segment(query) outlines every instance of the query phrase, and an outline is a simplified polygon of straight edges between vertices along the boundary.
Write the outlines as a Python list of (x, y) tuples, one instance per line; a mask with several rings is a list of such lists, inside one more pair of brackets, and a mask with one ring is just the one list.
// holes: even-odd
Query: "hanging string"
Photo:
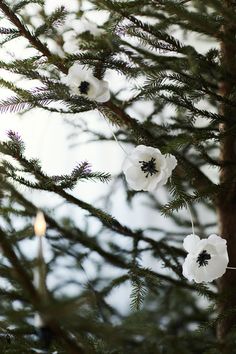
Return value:
[(236, 270), (236, 267), (227, 267), (227, 269), (234, 270)]
[(119, 146), (123, 151), (127, 157), (128, 158), (129, 158), (129, 154), (127, 152), (123, 147), (117, 138), (110, 126), (110, 125), (105, 116), (103, 116), (104, 119), (111, 133), (114, 138), (114, 139)]
[(189, 206), (186, 200), (184, 200), (189, 214), (191, 222), (192, 230), (192, 234), (195, 235), (194, 226), (192, 214)]

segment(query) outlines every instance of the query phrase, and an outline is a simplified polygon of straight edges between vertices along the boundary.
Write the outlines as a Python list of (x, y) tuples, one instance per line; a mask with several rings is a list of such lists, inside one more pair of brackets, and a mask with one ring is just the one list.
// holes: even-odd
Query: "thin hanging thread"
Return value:
[(194, 226), (192, 214), (189, 206), (186, 200), (184, 200), (189, 214), (191, 222), (192, 230), (192, 234), (195, 235)]
[(106, 117), (103, 116), (104, 119), (111, 133), (114, 138), (114, 139), (117, 143), (119, 146), (123, 151), (126, 155), (128, 157), (129, 155), (125, 149), (123, 147), (119, 141), (111, 128), (109, 123), (106, 118)]

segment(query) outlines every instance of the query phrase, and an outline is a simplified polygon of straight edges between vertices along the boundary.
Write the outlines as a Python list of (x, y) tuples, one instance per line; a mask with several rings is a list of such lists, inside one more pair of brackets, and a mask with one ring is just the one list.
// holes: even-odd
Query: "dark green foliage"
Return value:
[[(0, 267), (0, 277), (5, 281), (0, 286), (0, 352), (10, 354), (36, 353), (41, 346), (33, 321), (36, 312), (47, 316), (48, 324), (55, 334), (49, 353), (84, 354), (221, 354), (214, 330), (219, 319), (216, 308), (218, 297), (216, 284), (208, 285), (189, 283), (183, 277), (181, 268), (185, 254), (182, 245), (183, 238), (192, 232), (189, 217), (181, 213), (189, 203), (197, 234), (205, 238), (217, 226), (215, 205), (219, 194), (229, 190), (236, 182), (236, 174), (232, 173), (232, 179), (219, 186), (206, 172), (209, 166), (218, 173), (225, 163), (235, 169), (234, 164), (229, 161), (222, 163), (219, 158), (219, 146), (224, 138), (235, 133), (235, 117), (222, 115), (221, 106), (235, 107), (235, 92), (224, 98), (218, 88), (223, 79), (234, 83), (236, 74), (229, 71), (221, 62), (220, 41), (231, 41), (221, 29), (225, 23), (235, 24), (236, 12), (230, 11), (221, 0), (122, 0), (90, 0), (92, 10), (106, 10), (109, 16), (103, 26), (103, 36), (95, 36), (87, 31), (73, 34), (78, 41), (78, 51), (72, 55), (64, 51), (64, 32), (72, 30), (67, 22), (71, 11), (59, 6), (49, 16), (44, 12), (44, 0), (25, 0), (15, 2), (0, 0), (1, 18), (8, 19), (8, 25), (0, 26), (0, 41), (2, 48), (24, 37), (31, 54), (0, 61), (0, 69), (17, 76), (17, 80), (0, 78), (0, 86), (10, 91), (9, 96), (0, 100), (0, 113), (23, 113), (36, 108), (50, 112), (67, 114), (67, 123), (72, 126), (71, 144), (80, 143), (80, 137), (86, 132), (89, 141), (98, 143), (114, 140), (111, 131), (96, 131), (78, 114), (75, 121), (70, 119), (71, 115), (92, 110), (98, 110), (102, 122), (104, 116), (122, 145), (149, 145), (176, 156), (178, 165), (165, 188), (165, 199), (158, 194), (131, 191), (121, 175), (115, 176), (107, 195), (92, 204), (79, 199), (84, 182), (105, 183), (112, 179), (108, 171), (94, 173), (88, 161), (80, 162), (69, 174), (47, 175), (37, 157), (28, 159), (22, 138), (15, 132), (9, 131), (7, 140), (0, 142), (1, 161), (0, 166), (0, 206), (1, 218), (0, 241), (3, 251)], [(54, 209), (43, 208), (48, 227), (46, 236), (53, 254), (47, 265), (47, 274), (56, 280), (58, 269), (66, 269), (68, 276), (49, 289), (48, 302), (44, 303), (33, 283), (33, 271), (37, 262), (23, 252), (29, 239), (33, 239), (32, 220), (38, 209), (26, 193), (35, 191), (58, 197), (59, 203)], [(130, 99), (122, 100), (114, 84), (110, 102), (100, 103), (72, 94), (61, 78), (76, 61), (91, 68), (98, 79), (102, 79), (107, 72), (115, 72), (124, 77), (132, 89)], [(138, 202), (158, 215), (165, 214), (169, 221), (153, 227), (145, 225), (138, 229), (124, 225), (113, 214), (113, 195), (117, 187), (124, 191), (130, 208)], [(61, 205), (68, 205), (84, 217), (82, 223), (72, 216), (59, 217), (57, 211)], [(27, 5), (37, 5), (40, 25), (28, 14)], [(110, 300), (119, 287), (123, 291), (119, 306), (115, 306)], [(148, 103), (152, 107), (148, 115), (138, 112), (137, 107)], [(200, 50), (198, 44), (202, 41), (211, 43), (210, 49)], [(94, 278), (87, 277), (87, 263), (94, 269)], [(61, 50), (57, 53), (49, 50), (50, 40)], [(232, 125), (228, 130), (220, 130), (218, 125), (227, 122)], [(234, 354), (235, 329), (229, 339)], [(24, 80), (35, 85), (29, 89), (21, 85)], [(153, 269), (145, 266), (145, 259), (152, 259)], [(75, 16), (79, 19), (84, 15), (82, 6)], [(213, 218), (202, 217), (206, 209)], [(90, 216), (95, 222), (96, 227), (90, 227)], [(115, 271), (107, 273), (107, 266)], [(70, 294), (70, 285), (74, 290)]]
[(45, 24), (44, 24), (36, 29), (35, 34), (35, 36), (39, 36), (43, 34), (50, 34), (50, 30), (53, 34), (53, 29), (57, 27), (62, 26), (66, 18), (67, 13), (64, 8), (65, 7), (62, 7), (57, 9), (50, 15), (52, 16), (47, 17), (46, 20)]

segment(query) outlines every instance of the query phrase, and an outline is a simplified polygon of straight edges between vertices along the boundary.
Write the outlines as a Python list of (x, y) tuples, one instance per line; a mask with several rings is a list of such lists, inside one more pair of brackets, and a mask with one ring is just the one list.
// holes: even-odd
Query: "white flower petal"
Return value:
[(166, 172), (166, 170), (163, 170), (162, 173), (162, 185), (166, 184), (168, 180), (169, 176)]
[(136, 167), (131, 165), (126, 171), (125, 174), (126, 179), (129, 186), (133, 189), (137, 191), (140, 190), (147, 190), (148, 182), (148, 180), (143, 178), (143, 173), (140, 169)]
[(222, 254), (223, 252), (227, 252), (227, 241), (224, 239), (214, 234), (213, 234), (209, 236), (209, 241), (211, 241), (211, 243), (215, 245), (218, 251), (218, 253)]
[(193, 278), (196, 283), (207, 282), (208, 282), (209, 277), (206, 267), (199, 267), (197, 264), (197, 268), (196, 266), (193, 272)]
[(102, 102), (100, 103), (106, 102), (110, 100), (110, 93), (108, 83), (107, 81), (102, 81), (101, 79), (100, 83), (99, 90), (97, 94), (96, 101), (98, 102)]
[(209, 241), (211, 241), (211, 243), (222, 243), (226, 244), (226, 240), (219, 236), (215, 234), (211, 234), (208, 238)]
[(189, 280), (193, 280), (193, 274), (195, 267), (195, 261), (189, 254), (185, 259), (185, 260), (182, 267), (182, 272), (185, 277)]
[(148, 178), (148, 183), (146, 188), (147, 188), (146, 190), (150, 192), (154, 191), (156, 189), (158, 182), (156, 178), (154, 177), (156, 176), (151, 176), (153, 177)]
[(140, 174), (139, 169), (138, 169), (134, 167), (130, 167), (126, 172), (126, 179), (129, 186), (133, 189), (137, 191), (142, 190), (147, 190), (148, 184), (148, 180), (143, 178), (144, 177)]
[(146, 162), (151, 160), (152, 156), (150, 154), (137, 151), (134, 151), (133, 156), (132, 154), (132, 159), (136, 161), (138, 163), (140, 163), (140, 161), (146, 161)]
[(198, 245), (200, 241), (200, 237), (194, 234), (189, 234), (191, 235), (186, 236), (183, 242), (183, 246), (185, 250), (189, 253), (195, 253), (195, 250)]
[(159, 188), (163, 186), (164, 185), (163, 180), (163, 171), (161, 171), (161, 172), (156, 175), (155, 175), (148, 177), (148, 184), (149, 182), (148, 189), (146, 190), (150, 191), (154, 191), (157, 187)]
[(136, 167), (132, 165), (126, 170), (127, 179), (130, 180), (136, 181), (137, 180), (143, 180), (143, 173), (141, 169)]
[(126, 173), (127, 169), (133, 165), (131, 161), (128, 157), (126, 157), (123, 163), (123, 165), (122, 169), (124, 174)]
[(153, 155), (155, 155), (158, 151), (161, 155), (161, 153), (159, 149), (148, 146), (143, 145), (139, 145), (134, 149), (140, 153), (147, 154), (148, 156)]
[(145, 183), (144, 181), (139, 181), (141, 180), (133, 182), (128, 183), (131, 188), (136, 191), (147, 191), (148, 182)]
[(103, 103), (109, 101), (111, 96), (110, 93), (110, 91), (108, 90), (106, 91), (101, 95), (97, 97), (96, 101), (100, 103)]
[(166, 161), (165, 156), (161, 154), (161, 152), (157, 149), (156, 153), (152, 155), (156, 160), (156, 165), (158, 170), (162, 170), (165, 171), (166, 167)]
[(91, 75), (91, 76), (86, 78), (86, 80), (89, 84), (89, 85), (88, 93), (83, 95), (86, 96), (91, 100), (96, 100), (99, 91), (100, 81), (98, 79)]
[(207, 271), (208, 276), (206, 281), (210, 282), (220, 277), (225, 273), (228, 263), (228, 257), (227, 255), (225, 256), (212, 257), (207, 266), (205, 267)]

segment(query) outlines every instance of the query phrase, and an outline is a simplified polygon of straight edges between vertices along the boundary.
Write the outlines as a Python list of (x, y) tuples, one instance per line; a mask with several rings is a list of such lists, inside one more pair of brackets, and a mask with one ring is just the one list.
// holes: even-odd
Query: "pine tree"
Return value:
[[(25, 143), (17, 132), (9, 131), (7, 139), (0, 142), (1, 217), (0, 238), (2, 253), (0, 268), (1, 283), (0, 290), (1, 336), (0, 347), (2, 353), (135, 354), (235, 353), (236, 270), (230, 269), (217, 281), (199, 284), (188, 281), (182, 274), (182, 265), (186, 256), (182, 241), (193, 230), (187, 208), (193, 217), (196, 234), (204, 238), (214, 232), (226, 239), (230, 267), (236, 267), (236, 225), (234, 221), (236, 209), (235, 142), (234, 126), (236, 85), (234, 76), (236, 72), (236, 2), (232, 0), (77, 0), (77, 10), (69, 10), (57, 0), (51, 0), (56, 8), (50, 15), (45, 10), (45, 0), (0, 0), (0, 21), (1, 53), (0, 68), (2, 72), (14, 74), (7, 80), (0, 74), (0, 85), (9, 92), (9, 97), (0, 100), (0, 112), (22, 115), (30, 111), (50, 111), (60, 119), (65, 116), (78, 135), (86, 132), (88, 139), (99, 142), (114, 140), (126, 151), (135, 146), (143, 145), (159, 149), (162, 153), (174, 155), (178, 163), (164, 188), (165, 204), (159, 193), (132, 190), (121, 173), (112, 177), (108, 171), (94, 171), (88, 161), (80, 161), (68, 175), (49, 175), (42, 167), (38, 158), (28, 158), (25, 152)], [(52, 253), (51, 261), (46, 264), (41, 252), (36, 260), (25, 252), (27, 241), (35, 238), (32, 221), (38, 210), (38, 205), (30, 199), (28, 191), (41, 191), (84, 212), (84, 219), (80, 226), (73, 218), (63, 218), (45, 205), (43, 211), (47, 225), (46, 238)], [(69, 76), (70, 69), (76, 63), (92, 70), (94, 83), (104, 83), (107, 73), (116, 72), (129, 82), (130, 91), (125, 101), (116, 89), (109, 99), (86, 97), (89, 83), (81, 79), (79, 95), (71, 91), (63, 79)], [(138, 200), (149, 210), (166, 216), (166, 224), (153, 228), (147, 226), (137, 229), (124, 225), (113, 213), (111, 192), (115, 189), (125, 191), (127, 205), (131, 207)], [(87, 180), (105, 183), (112, 179), (114, 182), (103, 203), (90, 204), (81, 199), (74, 188)], [(56, 274), (61, 259), (66, 260), (69, 271), (87, 278), (84, 282), (64, 277), (59, 286), (51, 287), (35, 281), (35, 272), (41, 275), (41, 281)], [(107, 18), (103, 25), (95, 28), (99, 35), (87, 29), (79, 32), (70, 27), (70, 19), (81, 21), (92, 10), (106, 13)], [(107, 131), (102, 133), (91, 129), (78, 114), (91, 110), (99, 111), (101, 124), (106, 123)], [(123, 293), (121, 303), (130, 304), (130, 311), (123, 313), (109, 302), (109, 296), (125, 284), (132, 290)], [(17, 41), (25, 41), (28, 52), (24, 55), (8, 56), (7, 49)], [(151, 113), (141, 119), (136, 107), (148, 104), (152, 106)], [(145, 268), (142, 259), (145, 254), (149, 254), (156, 268)], [(151, 168), (140, 161), (143, 173), (154, 174), (157, 166)], [(87, 276), (87, 263), (94, 268), (94, 278)], [(68, 41), (73, 41), (78, 50), (67, 51)], [(76, 296), (66, 289), (73, 283), (77, 289)], [(217, 183), (209, 173), (213, 168), (218, 177)], [(90, 226), (95, 220), (98, 225), (95, 234)], [(110, 266), (115, 272), (105, 273)], [(204, 43), (209, 47), (205, 50), (200, 46)], [(35, 316), (41, 323), (35, 326)], [(37, 14), (32, 16), (31, 5)], [(202, 262), (210, 260), (203, 257)]]

